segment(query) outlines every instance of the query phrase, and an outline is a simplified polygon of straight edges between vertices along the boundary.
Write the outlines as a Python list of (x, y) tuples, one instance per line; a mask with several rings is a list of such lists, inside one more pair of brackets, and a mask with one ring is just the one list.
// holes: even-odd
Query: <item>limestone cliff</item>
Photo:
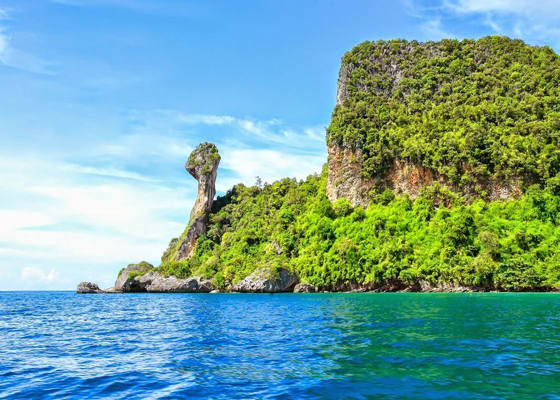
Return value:
[[(539, 181), (533, 161), (528, 161), (537, 151), (524, 145), (529, 130), (517, 110), (503, 106), (511, 115), (504, 116), (495, 111), (502, 105), (500, 96), (507, 94), (522, 103), (527, 95), (512, 89), (524, 85), (523, 76), (508, 72), (497, 49), (503, 47), (509, 51), (522, 51), (528, 54), (523, 67), (544, 71), (538, 63), (531, 61), (540, 50), (506, 38), (485, 38), (478, 41), (448, 41), (423, 43), (402, 41), (381, 42), (366, 42), (345, 55), (339, 72), (336, 105), (327, 135), (328, 158), (328, 174), (327, 195), (332, 202), (344, 197), (354, 205), (368, 206), (372, 193), (390, 189), (396, 194), (407, 194), (414, 199), (418, 196), (422, 187), (437, 183), (465, 197), (468, 203), (477, 197), (489, 201), (519, 198), (526, 187)], [(524, 118), (538, 122), (540, 131), (535, 130), (534, 135), (539, 135), (546, 130), (545, 116), (537, 113)], [(484, 75), (504, 73), (504, 78), (484, 81)], [(535, 100), (543, 96), (536, 88), (532, 94)], [(538, 141), (533, 147), (551, 145)], [(486, 103), (478, 109), (476, 101)], [(457, 120), (457, 124), (444, 125), (448, 122)], [(543, 154), (549, 151), (543, 147)]]
[(177, 253), (175, 259), (180, 260), (192, 257), (199, 237), (206, 233), (208, 218), (216, 191), (215, 185), (218, 166), (221, 158), (215, 145), (207, 142), (200, 144), (190, 155), (185, 166), (187, 172), (197, 180), (198, 184), (198, 191), (197, 198), (190, 215), (190, 221), (187, 229), (177, 246)]
[[(78, 286), (78, 293), (163, 292), (196, 292), (437, 291), (494, 290), (504, 291), (547, 290), (558, 288), (558, 250), (554, 240), (557, 225), (560, 166), (558, 135), (560, 128), (560, 88), (557, 84), (560, 58), (549, 49), (532, 47), (509, 38), (493, 37), (474, 40), (420, 43), (398, 40), (361, 43), (344, 56), (338, 80), (337, 103), (327, 130), (328, 168), (320, 175), (311, 175), (305, 180), (285, 179), (263, 187), (236, 185), (213, 205), (219, 156), (216, 145), (203, 142), (189, 157), (185, 169), (198, 181), (198, 195), (184, 233), (171, 241), (158, 268), (146, 263), (129, 265), (121, 271), (114, 288), (101, 291), (96, 285), (84, 282)], [(512, 202), (497, 202), (491, 206), (462, 204), (480, 198), (487, 201), (519, 199)], [(370, 210), (354, 209), (344, 200), (331, 207), (325, 196), (333, 203), (341, 197)], [(377, 196), (386, 190), (421, 200), (412, 203), (388, 193)]]
[(514, 177), (507, 180), (488, 179), (460, 186), (461, 185), (451, 183), (447, 177), (431, 169), (410, 162), (406, 160), (394, 160), (384, 176), (370, 177), (363, 173), (363, 155), (360, 149), (353, 150), (345, 148), (337, 144), (330, 144), (328, 148), (328, 166), (327, 195), (333, 204), (338, 198), (345, 198), (354, 206), (358, 205), (367, 208), (371, 199), (371, 193), (374, 188), (377, 192), (390, 188), (396, 195), (406, 194), (413, 200), (419, 196), (422, 187), (438, 184), (464, 196), (468, 202), (480, 197), (484, 193), (484, 198), (490, 201), (505, 200), (521, 197), (523, 190), (523, 186), (532, 182), (527, 178)]

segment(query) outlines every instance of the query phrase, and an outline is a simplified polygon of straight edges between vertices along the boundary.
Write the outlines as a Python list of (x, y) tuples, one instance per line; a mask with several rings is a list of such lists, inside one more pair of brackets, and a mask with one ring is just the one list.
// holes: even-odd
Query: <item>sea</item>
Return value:
[(273, 398), (298, 399), (334, 399), (403, 398), (560, 399), (560, 293), (373, 293), (267, 294), (127, 294), (86, 295), (69, 292), (0, 292), (0, 398), (59, 399), (109, 398), (113, 399), (176, 398), (256, 399)]

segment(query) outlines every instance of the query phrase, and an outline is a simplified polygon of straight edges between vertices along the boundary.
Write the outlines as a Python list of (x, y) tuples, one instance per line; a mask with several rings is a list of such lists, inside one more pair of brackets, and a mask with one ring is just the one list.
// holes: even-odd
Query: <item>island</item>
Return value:
[(560, 58), (551, 48), (531, 46), (522, 41), (496, 35), (474, 40), (444, 40), (424, 43), (402, 40), (364, 42), (344, 55), (338, 79), (336, 104), (326, 135), (328, 158), (322, 172), (299, 181), (290, 177), (270, 184), (250, 186), (239, 184), (214, 200), (220, 155), (215, 144), (201, 143), (189, 156), (185, 168), (198, 181), (198, 195), (184, 233), (170, 242), (157, 267), (145, 262), (128, 265), (119, 272), (114, 287), (103, 291), (93, 283), (81, 282), (78, 293), (175, 292), (198, 293), (223, 292), (277, 293), (281, 292), (414, 291), (560, 291)]

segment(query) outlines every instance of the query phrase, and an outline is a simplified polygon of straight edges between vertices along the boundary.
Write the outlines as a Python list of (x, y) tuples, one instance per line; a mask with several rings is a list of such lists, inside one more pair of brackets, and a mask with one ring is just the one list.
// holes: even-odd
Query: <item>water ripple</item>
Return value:
[(289, 294), (283, 295), (195, 294), (167, 295), (145, 294), (113, 295), (78, 295), (67, 292), (4, 292), (0, 294), (0, 397), (15, 398), (228, 398), (467, 398), (527, 398), (560, 399), (560, 294)]

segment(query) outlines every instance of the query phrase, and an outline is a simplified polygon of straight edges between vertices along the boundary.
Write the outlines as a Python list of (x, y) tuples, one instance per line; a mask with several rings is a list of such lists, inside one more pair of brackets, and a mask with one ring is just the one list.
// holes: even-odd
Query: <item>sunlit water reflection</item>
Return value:
[(560, 294), (277, 294), (170, 294), (82, 295), (66, 292), (2, 292), (0, 296), (0, 397), (29, 398), (52, 397), (103, 397), (122, 398), (169, 397), (259, 398), (266, 397), (329, 398), (351, 397), (512, 398), (560, 398)]

